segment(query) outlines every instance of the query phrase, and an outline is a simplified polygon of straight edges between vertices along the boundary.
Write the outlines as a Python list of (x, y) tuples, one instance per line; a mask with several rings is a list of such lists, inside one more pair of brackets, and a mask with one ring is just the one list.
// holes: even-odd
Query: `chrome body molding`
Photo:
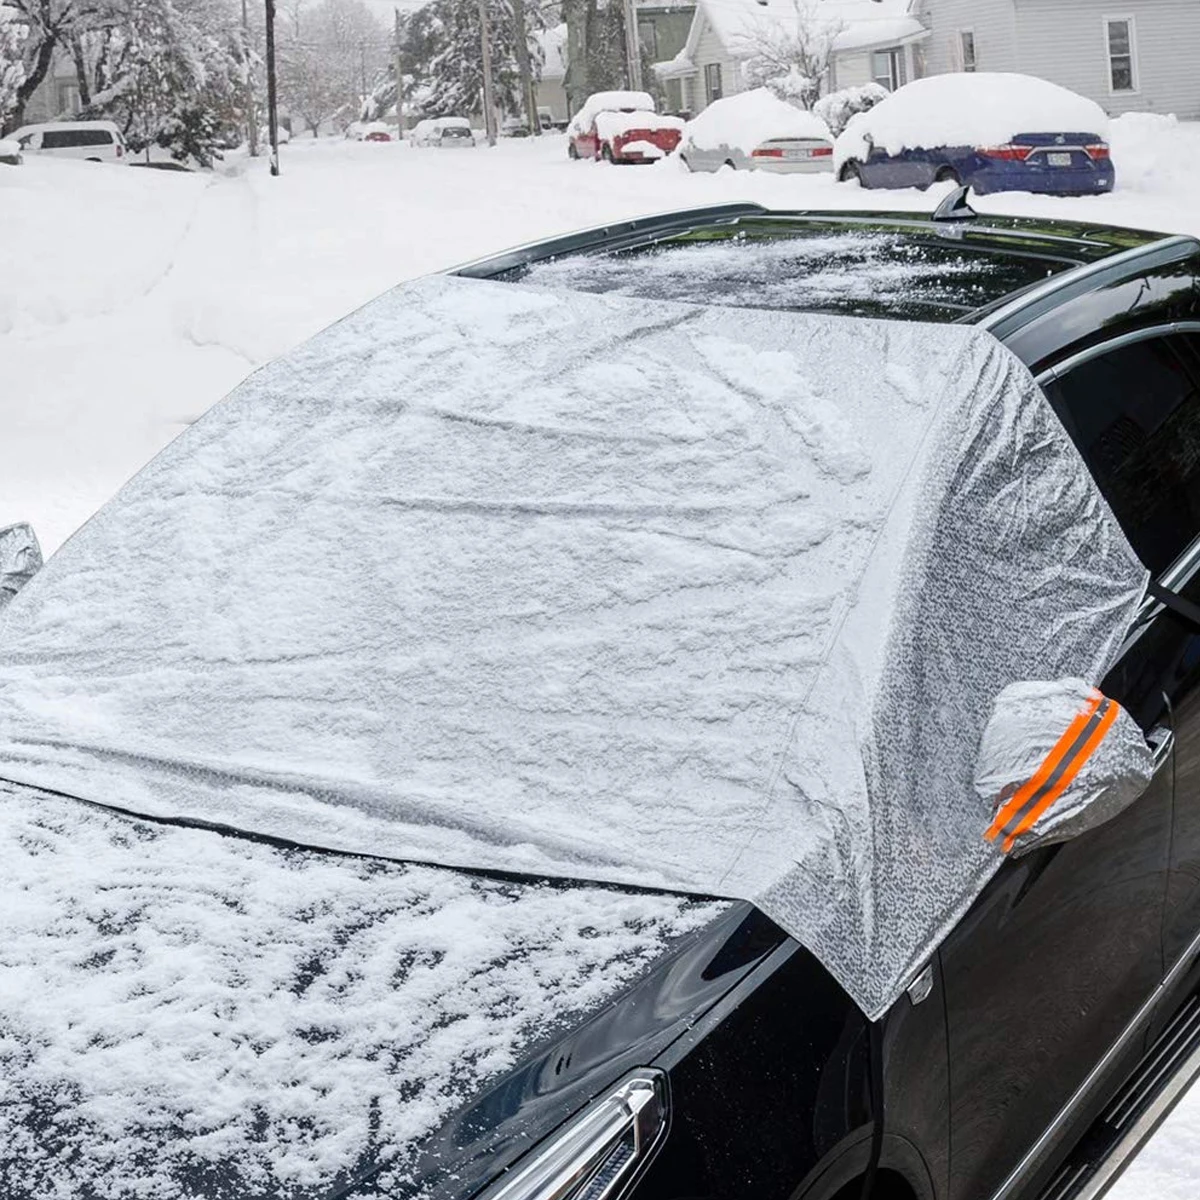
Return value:
[[(1153, 991), (1109, 1049), (1075, 1091), (1061, 1110), (993, 1195), (991, 1200), (1010, 1200), (1020, 1194), (1020, 1189), (1034, 1172), (1044, 1164), (1052, 1147), (1080, 1107), (1096, 1091), (1108, 1072), (1134, 1039), (1145, 1030), (1158, 1003), (1200, 958), (1200, 932), (1193, 940)], [(1182, 1090), (1169, 1102), (1167, 1110), (1182, 1095)], [(1158, 1118), (1159, 1123), (1167, 1115), (1163, 1111)], [(1117, 1177), (1113, 1174), (1106, 1188)], [(1139, 1121), (1135, 1127), (1141, 1128), (1143, 1123)]]

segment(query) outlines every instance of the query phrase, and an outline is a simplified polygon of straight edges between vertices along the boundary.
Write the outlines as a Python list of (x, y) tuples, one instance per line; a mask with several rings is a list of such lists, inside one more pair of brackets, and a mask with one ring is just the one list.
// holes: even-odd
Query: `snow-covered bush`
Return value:
[(878, 83), (870, 82), (863, 85), (843, 89), (820, 98), (813, 106), (813, 111), (822, 118), (835, 137), (841, 133), (854, 115), (869, 110), (889, 95), (888, 90)]

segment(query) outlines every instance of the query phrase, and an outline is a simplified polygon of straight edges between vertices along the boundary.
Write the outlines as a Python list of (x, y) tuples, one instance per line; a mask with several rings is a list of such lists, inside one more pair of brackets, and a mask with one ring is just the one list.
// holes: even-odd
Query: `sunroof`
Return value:
[(864, 230), (847, 231), (844, 226), (787, 226), (773, 222), (760, 229), (708, 229), (614, 253), (567, 256), (534, 264), (510, 278), (539, 285), (713, 305), (937, 321), (953, 321), (1069, 267), (1075, 263), (1019, 250), (907, 232)]

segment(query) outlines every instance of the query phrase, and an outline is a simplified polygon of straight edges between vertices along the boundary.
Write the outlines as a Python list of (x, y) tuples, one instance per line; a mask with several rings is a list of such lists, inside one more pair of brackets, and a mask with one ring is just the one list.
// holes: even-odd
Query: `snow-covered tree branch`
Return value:
[(16, 106), (20, 89), (25, 80), (25, 67), (23, 57), (23, 49), (27, 34), (27, 30), (17, 11), (8, 5), (0, 5), (0, 130), (4, 127), (5, 120)]
[(752, 87), (765, 86), (782, 99), (809, 110), (820, 96), (826, 78), (835, 41), (845, 26), (821, 14), (818, 0), (793, 0), (793, 15), (783, 19), (759, 16), (734, 39), (734, 49), (743, 59), (747, 83)]
[(373, 93), (392, 63), (391, 35), (361, 0), (325, 0), (312, 8), (305, 8), (302, 2), (291, 5), (280, 22), (279, 41), (280, 96), (284, 104), (315, 133), (324, 122), (334, 121), (344, 127), (359, 118), (365, 100)]

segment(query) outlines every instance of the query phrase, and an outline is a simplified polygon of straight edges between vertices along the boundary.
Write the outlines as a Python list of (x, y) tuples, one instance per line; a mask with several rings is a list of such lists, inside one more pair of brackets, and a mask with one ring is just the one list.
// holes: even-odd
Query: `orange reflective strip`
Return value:
[(1005, 854), (1011, 850), (1016, 838), (1030, 829), (1037, 820), (1061, 795), (1070, 784), (1101, 742), (1116, 719), (1120, 711), (1120, 705), (1114, 701), (1109, 701), (1109, 705), (1096, 728), (1071, 762), (1067, 765), (1058, 781), (1047, 793), (1023, 818), (1013, 833), (1006, 838), (1003, 847)]
[(994, 841), (1009, 820), (1021, 810), (1044, 784), (1058, 767), (1063, 757), (1103, 701), (1103, 694), (1093, 691), (1093, 696), (1085, 707), (1075, 716), (1066, 730), (1052, 748), (1036, 772), (1010, 799), (999, 811), (985, 835), (986, 840)]

